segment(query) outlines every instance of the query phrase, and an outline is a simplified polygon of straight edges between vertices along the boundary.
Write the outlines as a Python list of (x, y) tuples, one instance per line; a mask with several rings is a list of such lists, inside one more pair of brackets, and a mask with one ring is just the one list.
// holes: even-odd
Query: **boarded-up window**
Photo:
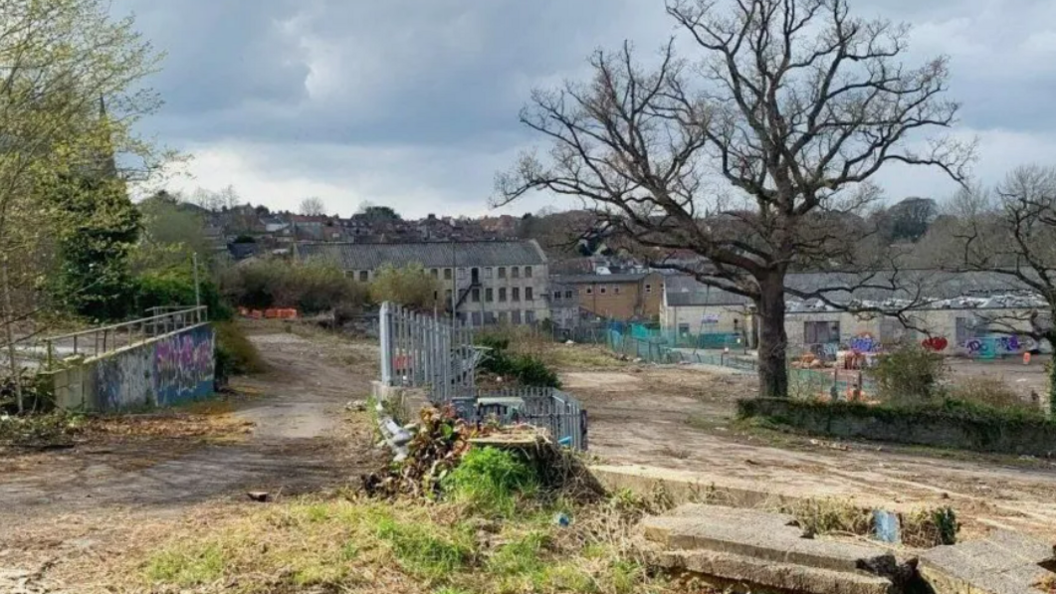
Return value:
[(840, 325), (838, 321), (809, 321), (804, 323), (804, 344), (819, 344), (840, 343)]

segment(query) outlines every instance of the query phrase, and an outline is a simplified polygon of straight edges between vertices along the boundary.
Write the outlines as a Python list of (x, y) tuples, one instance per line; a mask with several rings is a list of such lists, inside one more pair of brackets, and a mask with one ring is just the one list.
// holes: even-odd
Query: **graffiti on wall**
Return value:
[(94, 397), (91, 401), (91, 407), (104, 410), (118, 410), (145, 406), (153, 404), (153, 388), (149, 354), (142, 349), (132, 349), (99, 360), (94, 363)]
[(932, 336), (922, 341), (922, 345), (924, 349), (935, 352), (940, 352), (945, 350), (948, 345), (948, 339), (943, 336)]
[(983, 359), (988, 359), (1035, 350), (1037, 346), (1033, 339), (1014, 335), (991, 335), (967, 339), (963, 345), (971, 356)]
[(852, 338), (849, 344), (851, 350), (860, 353), (869, 353), (874, 352), (879, 349), (879, 344), (871, 333), (862, 333)]
[(212, 393), (215, 367), (214, 354), (214, 334), (209, 326), (201, 326), (180, 333), (164, 337), (154, 344), (154, 385), (158, 406), (164, 406), (206, 396)]

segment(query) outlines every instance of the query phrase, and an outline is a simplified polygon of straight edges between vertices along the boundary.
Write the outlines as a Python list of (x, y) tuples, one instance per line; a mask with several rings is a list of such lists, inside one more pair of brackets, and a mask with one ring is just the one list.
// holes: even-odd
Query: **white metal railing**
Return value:
[(186, 307), (130, 321), (62, 335), (47, 337), (40, 340), (47, 367), (52, 367), (57, 356), (74, 356), (79, 355), (94, 357), (116, 349), (123, 348), (144, 340), (208, 322), (207, 306)]

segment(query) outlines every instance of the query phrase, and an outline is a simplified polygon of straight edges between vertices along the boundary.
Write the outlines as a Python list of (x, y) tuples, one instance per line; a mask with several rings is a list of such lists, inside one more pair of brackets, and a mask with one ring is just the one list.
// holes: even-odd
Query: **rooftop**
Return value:
[[(1038, 305), (1038, 298), (1030, 294), (1027, 287), (1012, 277), (994, 272), (953, 272), (934, 270), (912, 270), (899, 272), (885, 271), (870, 273), (801, 273), (789, 274), (786, 279), (787, 288), (804, 294), (824, 289), (826, 300), (839, 304), (858, 302), (867, 306), (879, 306), (895, 309), (910, 304), (918, 304), (922, 307), (946, 309), (1028, 307)], [(668, 277), (665, 287), (667, 304), (671, 306), (736, 305), (751, 303), (748, 298), (707, 286), (687, 276)], [(823, 311), (832, 307), (818, 299), (804, 299), (791, 294), (785, 296), (789, 311)]]
[(334, 261), (346, 270), (365, 270), (376, 269), (387, 263), (402, 265), (418, 263), (427, 268), (462, 267), (480, 267), (518, 265), (540, 265), (546, 263), (546, 258), (540, 246), (533, 240), (510, 241), (428, 242), (394, 243), (329, 243), (307, 244), (297, 246), (300, 259), (320, 258)]

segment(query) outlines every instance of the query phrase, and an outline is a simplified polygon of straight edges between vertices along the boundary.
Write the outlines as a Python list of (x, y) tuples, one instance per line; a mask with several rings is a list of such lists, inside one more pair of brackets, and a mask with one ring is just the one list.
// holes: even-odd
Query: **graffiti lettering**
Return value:
[(200, 327), (187, 332), (161, 339), (155, 346), (155, 380), (158, 405), (167, 405), (205, 396), (212, 392), (214, 376), (214, 339), (212, 330), (207, 327)]
[(851, 350), (861, 353), (872, 352), (878, 348), (878, 345), (872, 335), (867, 333), (863, 333), (851, 339), (850, 344)]

